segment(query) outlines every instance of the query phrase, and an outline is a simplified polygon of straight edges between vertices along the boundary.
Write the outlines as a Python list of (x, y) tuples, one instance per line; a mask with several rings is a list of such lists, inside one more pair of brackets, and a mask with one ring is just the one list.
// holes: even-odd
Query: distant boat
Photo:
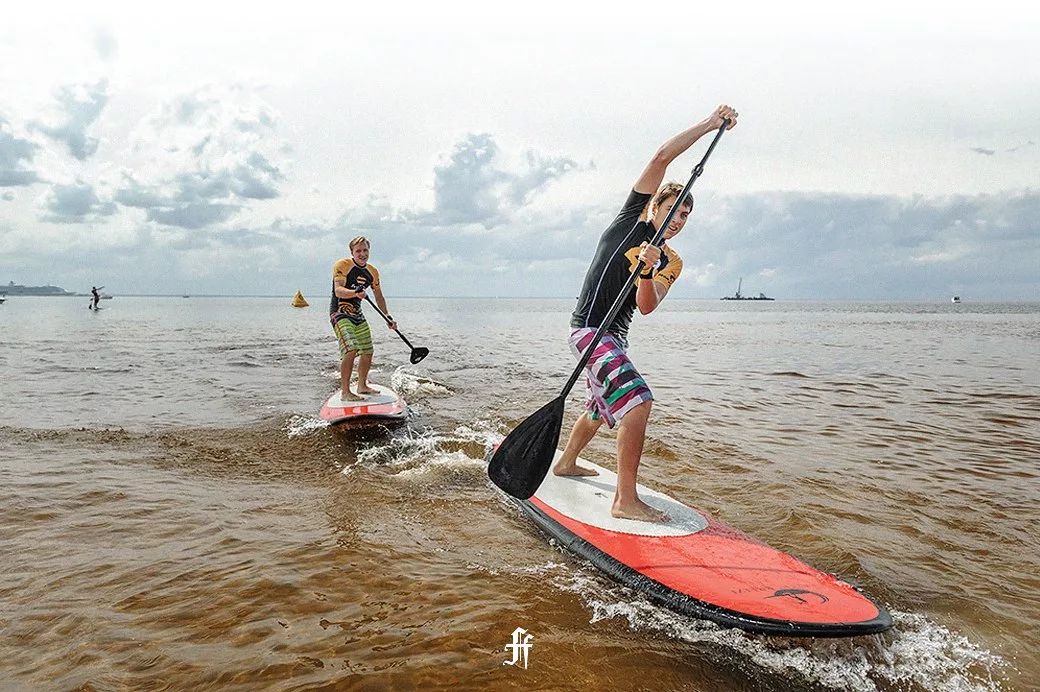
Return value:
[(183, 294), (181, 297), (186, 299), (191, 297), (190, 296), (189, 294)]
[(961, 303), (961, 297), (956, 295), (951, 298), (951, 302), (957, 304)]
[(110, 294), (102, 293), (100, 297), (103, 300), (110, 300), (114, 297)]
[(775, 300), (774, 298), (765, 296), (765, 294), (760, 292), (757, 296), (745, 296), (741, 294), (742, 280), (742, 276), (738, 282), (738, 287), (736, 293), (732, 296), (725, 296), (720, 299), (723, 300), (741, 300), (764, 301), (771, 301)]

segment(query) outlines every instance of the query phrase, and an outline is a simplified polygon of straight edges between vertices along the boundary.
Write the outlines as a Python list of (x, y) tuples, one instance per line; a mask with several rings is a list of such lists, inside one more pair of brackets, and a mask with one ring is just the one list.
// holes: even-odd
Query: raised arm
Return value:
[(695, 143), (700, 137), (721, 127), (726, 119), (730, 120), (729, 130), (736, 125), (738, 115), (735, 110), (727, 105), (720, 105), (705, 119), (671, 138), (660, 146), (632, 188), (639, 193), (652, 194), (656, 192), (664, 178), (668, 165)]

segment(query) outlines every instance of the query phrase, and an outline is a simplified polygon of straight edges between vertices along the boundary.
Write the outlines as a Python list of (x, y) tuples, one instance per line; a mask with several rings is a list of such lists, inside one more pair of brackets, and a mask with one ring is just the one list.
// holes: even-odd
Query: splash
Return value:
[[(468, 471), (485, 467), (483, 457), (489, 443), (496, 433), (491, 421), (478, 420), (471, 424), (458, 426), (450, 433), (443, 434), (431, 429), (421, 431), (409, 430), (404, 434), (375, 444), (358, 452), (357, 457), (359, 465), (389, 467), (395, 476), (411, 478), (428, 473), (442, 473), (446, 471)], [(349, 472), (349, 466), (344, 472)]]
[(655, 605), (640, 594), (620, 585), (608, 585), (587, 566), (561, 574), (553, 582), (560, 588), (577, 594), (592, 612), (590, 623), (623, 618), (631, 629), (653, 631), (700, 647), (709, 646), (708, 655), (736, 658), (770, 674), (824, 688), (869, 692), (890, 688), (985, 692), (1001, 690), (1000, 678), (1007, 665), (1006, 661), (920, 614), (892, 611), (895, 628), (884, 635), (847, 639), (794, 639), (757, 636), (709, 622), (687, 618)]
[(294, 415), (287, 420), (283, 429), (287, 432), (288, 437), (291, 438), (308, 435), (317, 430), (321, 430), (329, 426), (329, 422), (310, 416)]
[(421, 376), (408, 370), (406, 366), (400, 366), (390, 375), (391, 387), (397, 391), (406, 398), (438, 397), (451, 396), (454, 392), (445, 385), (432, 379)]

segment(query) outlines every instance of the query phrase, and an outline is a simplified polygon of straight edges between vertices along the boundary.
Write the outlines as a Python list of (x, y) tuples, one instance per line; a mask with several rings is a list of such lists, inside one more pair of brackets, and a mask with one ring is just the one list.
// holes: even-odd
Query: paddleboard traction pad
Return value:
[(341, 399), (341, 392), (337, 390), (323, 405), (319, 414), (320, 418), (333, 424), (368, 419), (399, 420), (407, 418), (407, 406), (403, 398), (393, 390), (388, 387), (370, 383), (370, 387), (377, 390), (377, 394), (367, 394), (363, 400), (355, 401), (345, 401)]

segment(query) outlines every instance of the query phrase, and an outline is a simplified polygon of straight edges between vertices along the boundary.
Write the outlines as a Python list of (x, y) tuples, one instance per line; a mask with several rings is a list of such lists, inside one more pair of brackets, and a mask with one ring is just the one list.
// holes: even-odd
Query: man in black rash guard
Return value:
[(659, 188), (669, 164), (703, 136), (730, 121), (730, 129), (737, 124), (737, 112), (723, 104), (704, 120), (663, 143), (642, 172), (618, 215), (600, 238), (571, 321), (570, 349), (580, 359), (620, 293), (627, 288), (630, 275), (641, 259), (645, 268), (636, 279), (637, 286), (610, 324), (585, 368), (587, 379), (586, 412), (576, 421), (562, 456), (552, 469), (559, 476), (597, 476), (596, 470), (577, 465), (578, 456), (605, 421), (612, 428), (617, 425), (617, 465), (618, 483), (610, 514), (618, 518), (663, 522), (670, 517), (640, 500), (637, 493), (637, 476), (653, 394), (627, 355), (627, 331), (636, 306), (642, 314), (649, 314), (659, 305), (682, 270), (682, 259), (666, 242), (681, 231), (694, 205), (688, 194), (666, 230), (661, 248), (649, 244), (684, 186), (673, 182)]

